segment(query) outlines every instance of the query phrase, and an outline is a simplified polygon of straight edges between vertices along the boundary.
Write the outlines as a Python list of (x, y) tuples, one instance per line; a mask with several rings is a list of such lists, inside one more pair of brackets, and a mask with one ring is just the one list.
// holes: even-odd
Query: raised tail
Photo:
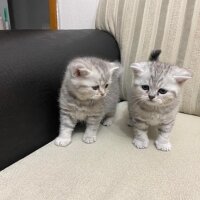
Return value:
[(153, 50), (150, 55), (149, 57), (149, 61), (158, 61), (159, 59), (159, 55), (161, 54), (161, 50), (159, 49), (155, 49), (157, 50)]

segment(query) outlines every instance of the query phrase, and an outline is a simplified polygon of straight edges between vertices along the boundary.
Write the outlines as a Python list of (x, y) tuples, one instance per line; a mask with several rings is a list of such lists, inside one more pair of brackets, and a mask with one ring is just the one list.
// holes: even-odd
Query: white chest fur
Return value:
[(161, 118), (160, 114), (159, 114), (155, 112), (151, 112), (147, 114), (146, 112), (146, 116), (144, 118), (147, 123), (148, 124), (152, 126), (156, 126), (156, 125), (160, 124), (161, 120)]
[(88, 117), (94, 117), (103, 116), (104, 112), (104, 110), (101, 104), (97, 105), (99, 104), (88, 106), (80, 106), (72, 104), (68, 104), (67, 108), (68, 112), (69, 115), (76, 120), (81, 121), (86, 121)]
[(85, 121), (86, 120), (88, 116), (90, 116), (91, 113), (87, 110), (89, 109), (79, 108), (77, 109), (71, 114), (75, 115), (73, 117), (78, 120), (81, 121)]
[(162, 113), (154, 111), (152, 112), (142, 110), (144, 109), (138, 108), (134, 110), (133, 115), (132, 117), (137, 119), (141, 119), (140, 120), (145, 122), (149, 125), (152, 126), (156, 126), (160, 124), (167, 123), (173, 119), (175, 118), (175, 116), (176, 110), (171, 111), (173, 112), (167, 113)]

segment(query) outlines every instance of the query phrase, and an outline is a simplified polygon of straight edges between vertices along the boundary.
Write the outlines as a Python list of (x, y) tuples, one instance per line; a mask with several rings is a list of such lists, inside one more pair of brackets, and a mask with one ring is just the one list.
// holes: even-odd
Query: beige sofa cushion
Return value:
[(0, 199), (5, 200), (107, 200), (129, 200), (133, 199), (148, 200), (176, 200), (180, 199), (193, 200), (199, 200), (200, 194), (200, 155), (199, 151), (200, 131), (200, 118), (195, 116), (183, 114), (178, 114), (177, 120), (171, 136), (172, 148), (171, 152), (163, 152), (156, 150), (153, 144), (153, 140), (156, 135), (150, 133), (150, 145), (148, 149), (142, 150), (136, 149), (132, 144), (132, 129), (126, 125), (128, 115), (126, 102), (121, 102), (118, 107), (115, 123), (110, 127), (101, 127), (98, 135), (97, 142), (89, 145), (82, 142), (83, 131), (79, 130), (74, 133), (72, 145), (64, 148), (55, 146), (52, 142), (20, 161), (0, 172)]
[(166, 62), (189, 68), (193, 71), (194, 76), (193, 79), (187, 82), (184, 87), (182, 104), (180, 110), (183, 112), (200, 116), (200, 45), (200, 0), (116, 0), (100, 0), (96, 21), (96, 26), (98, 29), (105, 30), (113, 34), (117, 41), (121, 50), (121, 57), (125, 70), (124, 76), (122, 82), (122, 91), (125, 98), (131, 84), (132, 74), (129, 68), (130, 63), (134, 62), (147, 60), (152, 49), (161, 48), (163, 52), (162, 52), (160, 60)]

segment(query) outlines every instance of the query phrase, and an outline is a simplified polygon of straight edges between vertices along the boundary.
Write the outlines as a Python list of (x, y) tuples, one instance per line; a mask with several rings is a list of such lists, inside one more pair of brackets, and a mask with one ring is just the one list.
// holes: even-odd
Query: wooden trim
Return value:
[(50, 27), (52, 30), (56, 30), (58, 29), (57, 20), (57, 0), (49, 0), (49, 8), (50, 22)]

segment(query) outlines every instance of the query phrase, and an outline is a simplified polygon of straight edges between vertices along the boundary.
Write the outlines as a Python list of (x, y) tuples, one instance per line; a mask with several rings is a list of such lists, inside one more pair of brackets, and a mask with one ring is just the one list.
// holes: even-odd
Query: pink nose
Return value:
[(105, 91), (102, 89), (100, 89), (99, 92), (101, 96), (104, 96), (105, 95)]
[(152, 100), (156, 97), (152, 95), (149, 95), (149, 99)]

